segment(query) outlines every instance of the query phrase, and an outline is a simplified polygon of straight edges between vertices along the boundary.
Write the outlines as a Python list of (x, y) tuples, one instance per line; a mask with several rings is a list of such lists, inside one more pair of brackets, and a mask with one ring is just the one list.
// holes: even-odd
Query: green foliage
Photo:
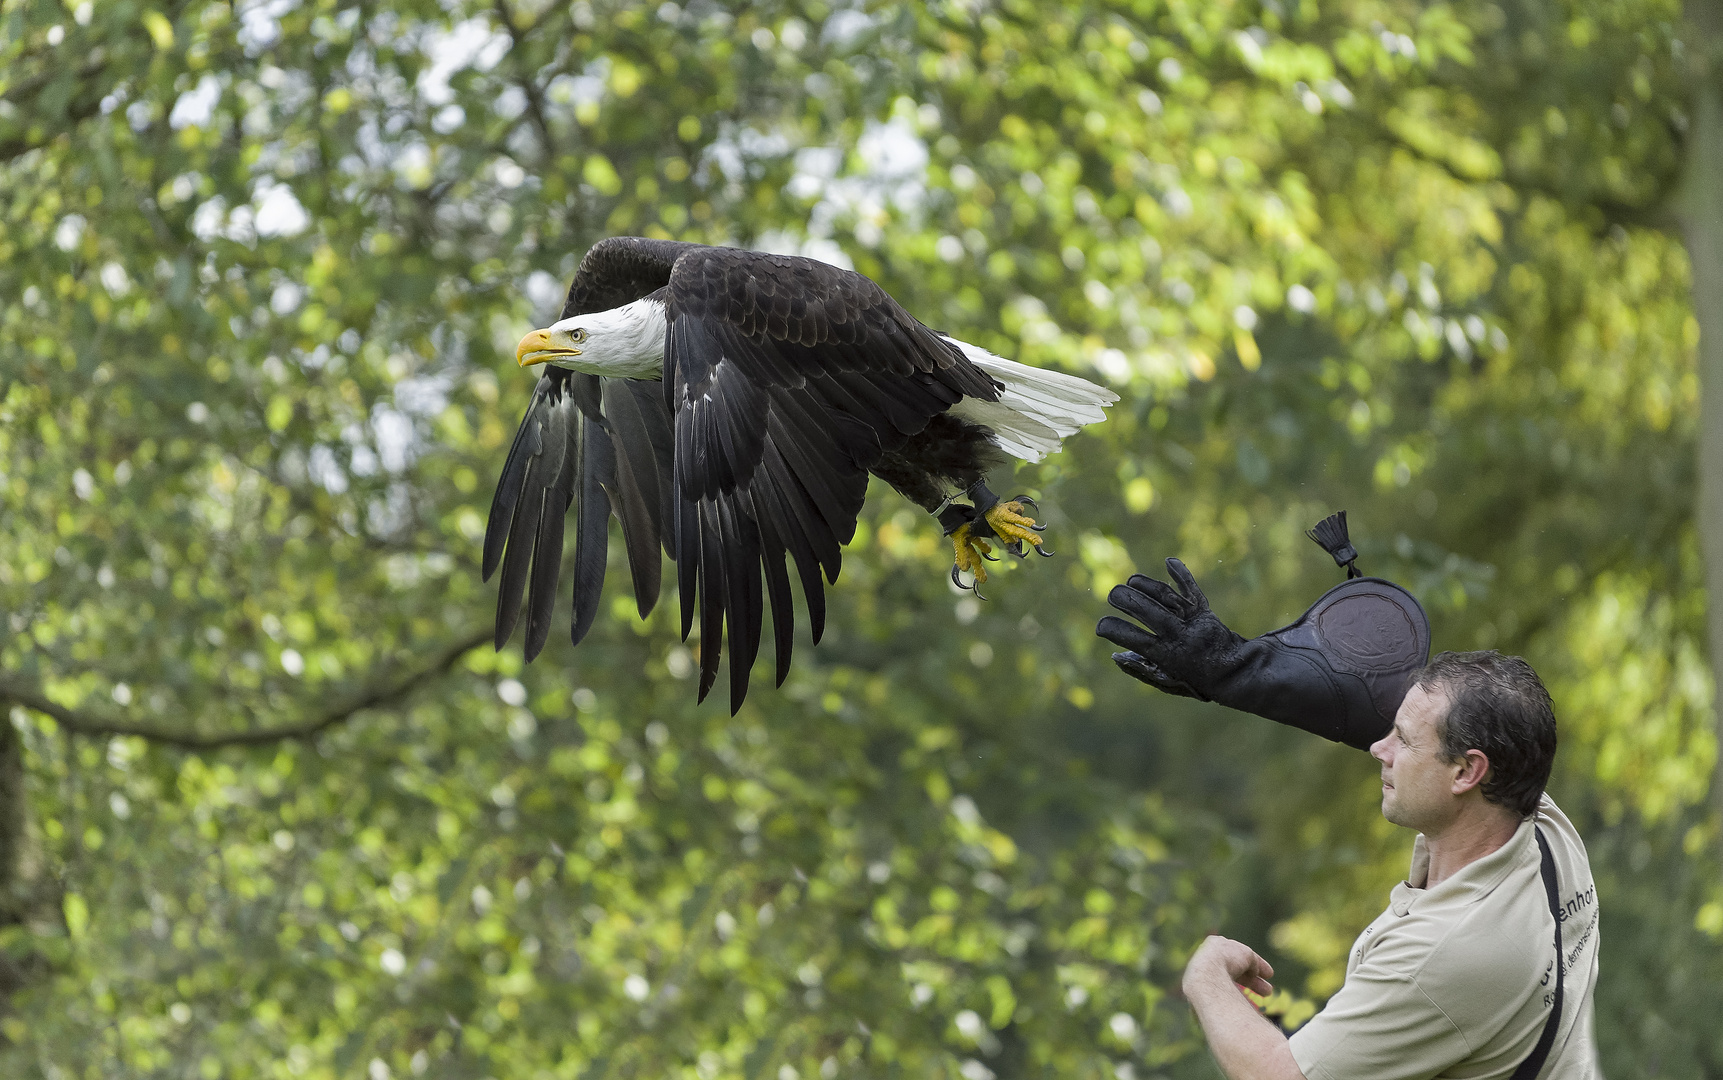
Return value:
[[(1723, 979), (1723, 908), (1702, 801), (1716, 752), (1692, 500), (1697, 383), (1685, 257), (1656, 220), (1680, 163), (1683, 108), (1676, 12), (1669, 4), (1105, 3), (898, 6), (462, 3), (34, 4), (0, 2), (0, 687), (23, 755), (24, 823), (0, 932), (0, 1061), (8, 1075), (319, 1076), (1093, 1076), (1201, 1075), (1208, 1066), (1173, 988), (1187, 952), (1217, 924), (1270, 950), (1295, 1020), (1336, 987), (1349, 943), (1402, 872), (1410, 838), (1379, 819), (1368, 759), (1249, 718), (1154, 695), (1115, 673), (1091, 629), (1109, 585), (1178, 553), (1242, 633), (1282, 624), (1337, 578), (1301, 530), (1344, 505), (1368, 571), (1408, 583), (1432, 610), (1438, 647), (1521, 651), (1546, 675), (1564, 728), (1555, 794), (1592, 838), (1605, 910), (1601, 1045), (1611, 1075), (1706, 1075), (1723, 1060), (1702, 1022)], [(851, 261), (926, 321), (1009, 356), (1106, 380), (1125, 396), (1108, 421), (1007, 482), (1043, 497), (1057, 560), (1004, 569), (985, 604), (949, 589), (937, 527), (877, 484), (836, 588), (825, 642), (805, 640), (782, 690), (760, 684), (736, 718), (696, 704), (672, 595), (642, 624), (615, 558), (611, 609), (577, 651), (555, 642), (533, 666), (486, 648), (493, 595), (476, 574), (490, 488), (533, 380), (510, 362), (515, 340), (553, 311), (585, 246), (616, 232), (760, 245)], [(255, 732), (255, 745), (187, 749)]]

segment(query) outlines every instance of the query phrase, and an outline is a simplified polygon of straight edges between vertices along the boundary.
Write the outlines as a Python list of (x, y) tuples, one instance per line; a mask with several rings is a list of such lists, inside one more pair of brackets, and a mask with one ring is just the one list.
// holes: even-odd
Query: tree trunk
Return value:
[(1694, 94), (1690, 120), (1687, 171), (1678, 197), (1677, 214), (1691, 266), (1692, 307), (1699, 325), (1698, 367), (1701, 392), (1700, 406), (1697, 519), (1707, 584), (1709, 654), (1715, 687), (1713, 709), (1718, 739), (1718, 753), (1711, 786), (1714, 806), (1723, 816), (1723, 56), (1723, 0), (1687, 0), (1688, 47), (1694, 59)]
[(18, 911), (19, 889), (18, 877), (24, 840), (26, 807), (24, 793), (23, 740), (6, 710), (0, 708), (0, 926), (5, 926), (14, 920)]

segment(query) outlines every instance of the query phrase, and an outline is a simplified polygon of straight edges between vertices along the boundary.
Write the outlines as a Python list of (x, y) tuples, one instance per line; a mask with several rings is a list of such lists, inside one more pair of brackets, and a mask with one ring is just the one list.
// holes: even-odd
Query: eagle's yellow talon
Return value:
[(1035, 529), (1037, 522), (1023, 513), (1024, 507), (1020, 502), (1000, 502), (985, 512), (984, 516), (988, 524), (1007, 546), (1023, 540), (1036, 548), (1042, 546), (1042, 540)]
[(974, 573), (974, 584), (986, 583), (987, 574), (983, 565), (983, 556), (991, 553), (991, 547), (986, 539), (972, 536), (970, 524), (964, 523), (952, 535), (954, 550), (955, 568), (958, 573), (969, 572)]

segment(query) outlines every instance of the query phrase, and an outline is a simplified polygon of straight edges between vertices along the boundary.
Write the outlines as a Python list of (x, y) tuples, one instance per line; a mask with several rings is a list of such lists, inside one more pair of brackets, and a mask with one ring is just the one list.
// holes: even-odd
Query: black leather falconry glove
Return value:
[[(1364, 750), (1388, 732), (1399, 705), (1428, 658), (1430, 637), (1427, 618), (1415, 599), (1401, 587), (1379, 578), (1354, 577), (1326, 593), (1293, 624), (1254, 639), (1245, 639), (1219, 622), (1189, 570), (1175, 557), (1165, 563), (1177, 588), (1139, 574), (1111, 591), (1108, 602), (1149, 629), (1111, 615), (1099, 621), (1097, 634), (1127, 649), (1112, 656), (1125, 673), (1166, 692), (1224, 704)], [(1347, 542), (1343, 514), (1325, 521), (1313, 535), (1353, 575), (1356, 553)]]

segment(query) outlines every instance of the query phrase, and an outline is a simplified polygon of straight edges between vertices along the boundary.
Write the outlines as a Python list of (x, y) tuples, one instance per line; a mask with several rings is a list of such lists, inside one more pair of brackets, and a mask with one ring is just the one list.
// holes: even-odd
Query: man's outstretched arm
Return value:
[(1124, 648), (1112, 656), (1123, 672), (1165, 692), (1212, 701), (1366, 750), (1389, 730), (1400, 701), (1427, 660), (1429, 642), (1426, 618), (1414, 597), (1392, 583), (1372, 578), (1354, 578), (1328, 591), (1295, 623), (1253, 639), (1244, 639), (1219, 621), (1189, 570), (1176, 558), (1166, 563), (1173, 585), (1139, 574), (1111, 590), (1107, 601), (1128, 619), (1109, 615), (1098, 622), (1097, 634)]
[(1305, 1080), (1286, 1039), (1239, 991), (1241, 985), (1263, 995), (1272, 994), (1272, 967), (1249, 947), (1225, 937), (1209, 936), (1187, 963), (1182, 982), (1183, 992), (1195, 1012), (1214, 1057), (1229, 1080)]

